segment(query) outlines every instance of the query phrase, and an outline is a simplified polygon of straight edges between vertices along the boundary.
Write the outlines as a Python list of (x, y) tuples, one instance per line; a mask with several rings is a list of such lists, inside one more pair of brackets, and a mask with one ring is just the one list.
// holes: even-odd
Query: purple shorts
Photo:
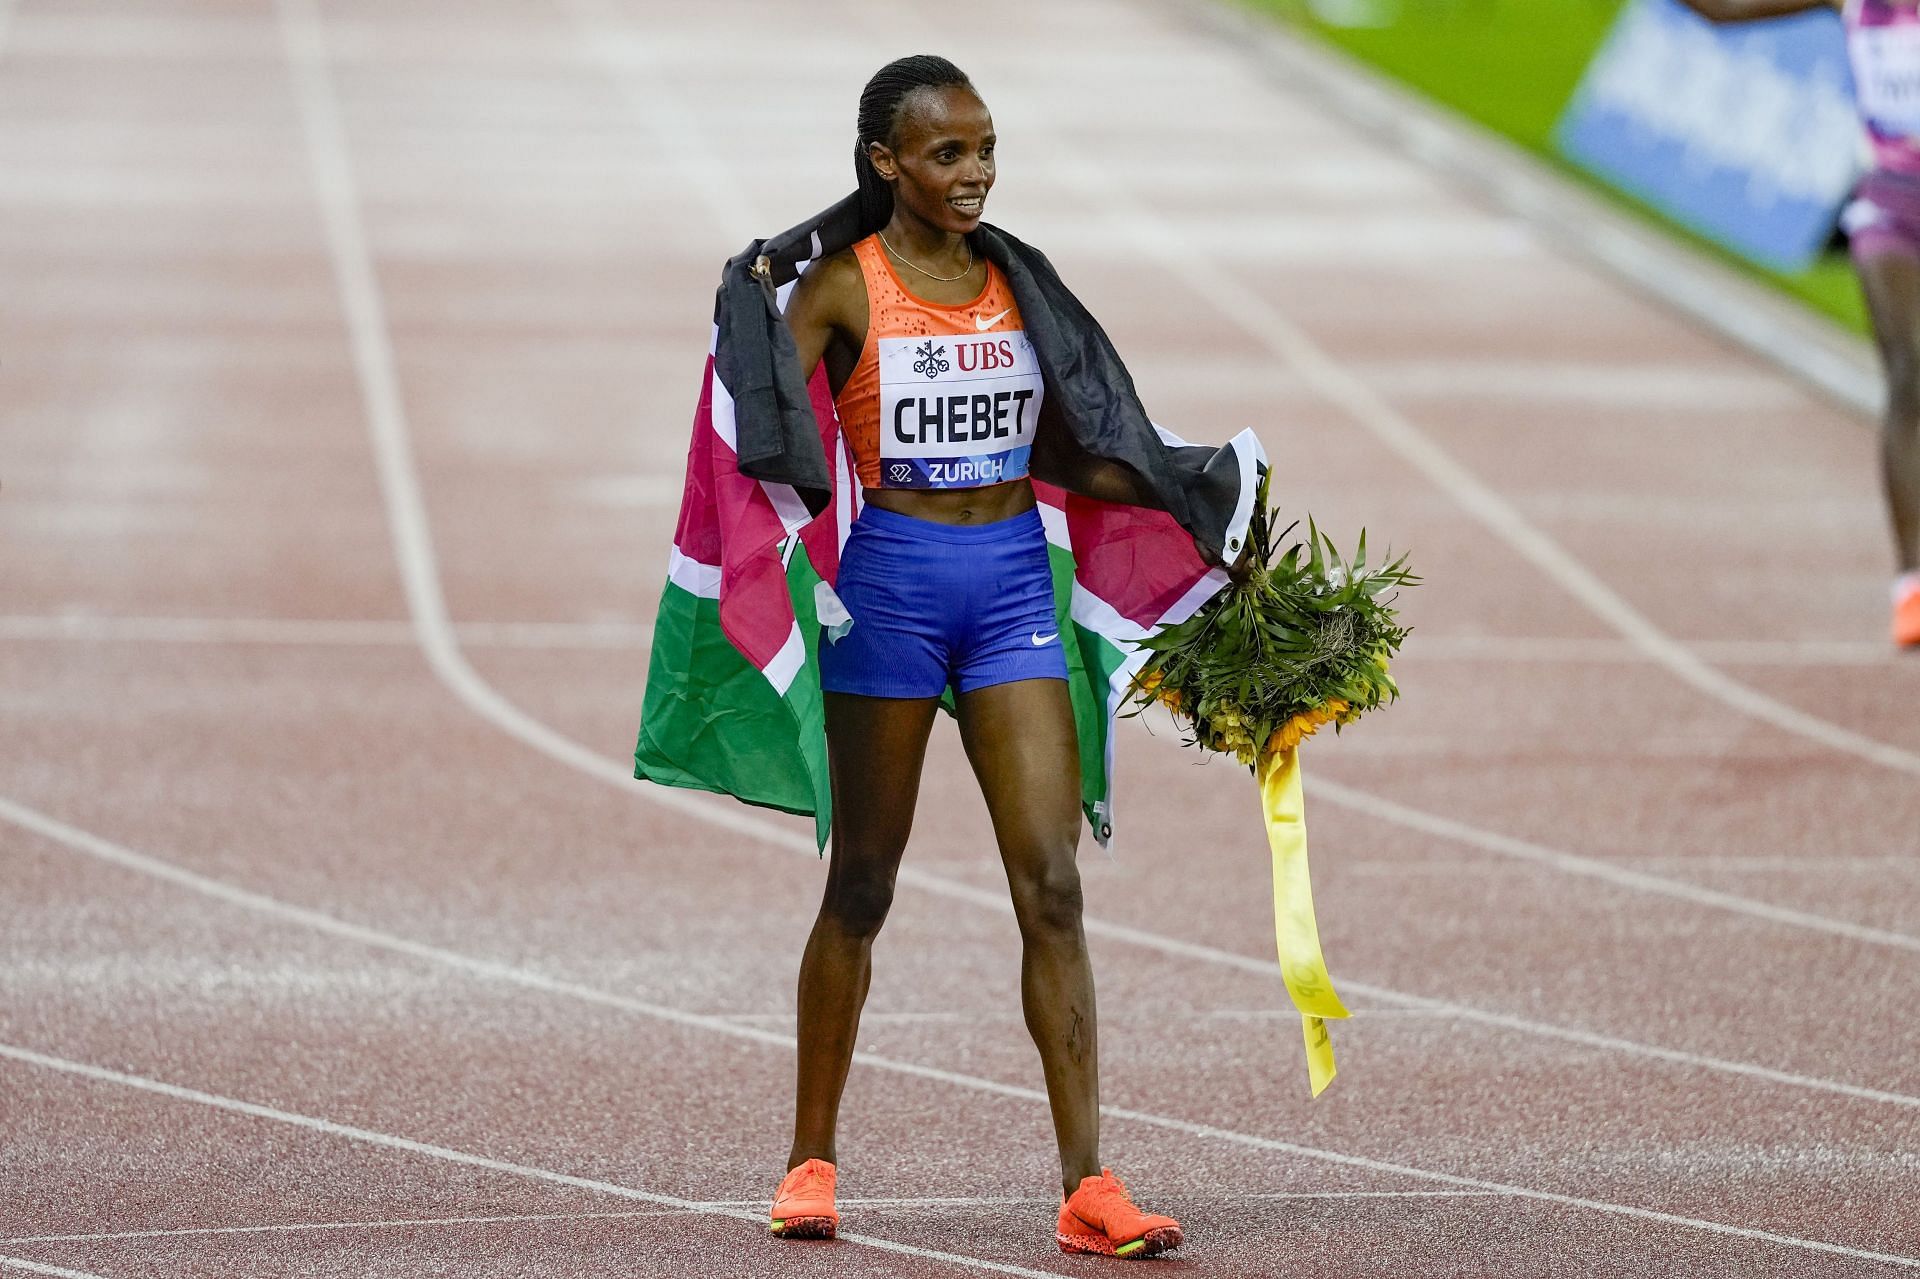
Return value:
[(891, 698), (937, 698), (950, 686), (961, 694), (992, 685), (1034, 678), (1068, 678), (1045, 528), (1037, 510), (981, 526), (955, 526), (917, 519), (868, 504), (854, 522), (842, 553), (835, 590), (854, 622), (837, 642), (822, 634), (817, 657), (825, 691)]
[(1920, 176), (1911, 176), (1882, 169), (1872, 171), (1862, 179), (1841, 215), (1841, 225), (1848, 235), (1852, 255), (1858, 261), (1892, 253), (1920, 255)]

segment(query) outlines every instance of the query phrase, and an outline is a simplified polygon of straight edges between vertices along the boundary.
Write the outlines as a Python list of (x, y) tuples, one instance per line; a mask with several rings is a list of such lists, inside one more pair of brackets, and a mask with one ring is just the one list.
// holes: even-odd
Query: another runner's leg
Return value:
[(1856, 244), (1856, 261), (1871, 314), (1877, 343), (1887, 378), (1887, 405), (1883, 424), (1882, 467), (1899, 572), (1905, 576), (1920, 572), (1920, 244), (1893, 244), (1884, 236), (1864, 251)]

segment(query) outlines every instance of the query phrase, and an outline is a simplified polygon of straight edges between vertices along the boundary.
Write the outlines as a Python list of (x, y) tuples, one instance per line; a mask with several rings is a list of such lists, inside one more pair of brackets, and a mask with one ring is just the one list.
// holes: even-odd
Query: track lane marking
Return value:
[[(325, 619), (130, 617), (55, 615), (0, 615), (0, 641), (68, 641), (102, 643), (212, 645), (231, 644), (338, 647), (412, 646), (417, 642), (412, 621), (401, 619)], [(643, 649), (652, 641), (652, 623), (598, 622), (468, 622), (455, 625), (455, 635), (462, 644), (475, 647), (545, 650), (596, 649)]]
[[(0, 1057), (77, 1077), (133, 1089), (356, 1142), (496, 1172), (707, 1215), (746, 1221), (765, 1231), (766, 1211), (714, 1206), (595, 1179), (576, 1176), (318, 1118), (43, 1053), (0, 1042)], [(837, 1238), (882, 1251), (945, 1262), (976, 1270), (1046, 1279), (1058, 1279), (1058, 1274), (904, 1243), (861, 1233), (840, 1232)]]
[[(690, 1215), (702, 1209), (764, 1209), (764, 1199), (692, 1201), (698, 1206), (686, 1209), (663, 1208), (613, 1212), (589, 1212), (405, 1218), (360, 1221), (300, 1222), (271, 1225), (203, 1227), (116, 1231), (82, 1234), (0, 1237), (0, 1245), (52, 1243), (74, 1243), (247, 1234), (265, 1234), (440, 1226), (616, 1221)], [(1207, 1201), (1257, 1203), (1302, 1200), (1420, 1199), (1506, 1197), (1498, 1192), (1473, 1190), (1385, 1190), (1377, 1191), (1311, 1191), (1208, 1194)], [(1057, 1207), (1058, 1197), (1033, 1196), (941, 1197), (835, 1197), (838, 1207), (896, 1207), (934, 1209), (1032, 1206)]]
[[(638, 1219), (689, 1214), (691, 1209), (662, 1208), (616, 1212), (592, 1212), (381, 1219), (361, 1221), (300, 1222), (271, 1225), (202, 1227), (113, 1231), (76, 1234), (57, 1234), (0, 1238), (0, 1244), (92, 1242), (233, 1235), (340, 1231), (446, 1225), (472, 1225)], [(706, 1207), (751, 1207), (755, 1201), (707, 1201)]]
[(1635, 870), (1598, 858), (1569, 853), (1535, 842), (1493, 832), (1407, 806), (1327, 779), (1318, 773), (1306, 782), (1307, 791), (1316, 799), (1400, 826), (1570, 875), (1598, 880), (1625, 889), (1640, 891), (1862, 943), (1920, 953), (1920, 937), (1782, 906), (1642, 870)]
[[(25, 1273), (54, 1277), (54, 1279), (105, 1279), (100, 1275), (9, 1256), (0, 1256), (0, 1270), (15, 1270)], [(0, 18), (4, 17), (4, 13), (0, 13)]]
[[(170, 882), (239, 907), (287, 920), (318, 932), (500, 982), (641, 1015), (673, 1024), (791, 1051), (794, 1037), (712, 1016), (688, 1012), (384, 932), (202, 876), (36, 814), (0, 798), (0, 816), (117, 865), (144, 870)], [(1199, 1138), (1456, 1188), (1480, 1190), (1827, 1253), (1920, 1267), (1920, 1258), (1901, 1257), (1629, 1205), (1590, 1199), (1339, 1152), (1121, 1106), (1102, 1104), (1100, 1115)], [(858, 1050), (854, 1064), (1004, 1098), (1047, 1106), (1044, 1091)], [(63, 1062), (26, 1049), (0, 1045), (0, 1054), (38, 1065)], [(135, 1078), (81, 1063), (66, 1063), (76, 1073), (120, 1083)], [(627, 1195), (682, 1208), (692, 1202), (628, 1189)], [(174, 1090), (182, 1097), (194, 1090), (154, 1083), (154, 1091)]]

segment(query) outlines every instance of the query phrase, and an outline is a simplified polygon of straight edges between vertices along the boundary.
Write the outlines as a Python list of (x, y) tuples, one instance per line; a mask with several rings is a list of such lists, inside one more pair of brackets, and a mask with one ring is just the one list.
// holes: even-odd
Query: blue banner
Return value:
[(1740, 255), (1780, 271), (1802, 270), (1817, 256), (1831, 234), (1837, 212), (1859, 171), (1861, 136), (1839, 16), (1830, 9), (1761, 23), (1715, 26), (1673, 0), (1631, 0), (1588, 69), (1556, 132), (1557, 147), (1569, 160)]

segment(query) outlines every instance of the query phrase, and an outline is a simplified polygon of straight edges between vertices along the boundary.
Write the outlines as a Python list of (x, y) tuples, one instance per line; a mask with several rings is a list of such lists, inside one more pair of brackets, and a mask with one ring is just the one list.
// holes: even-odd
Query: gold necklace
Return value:
[(971, 272), (974, 262), (970, 244), (963, 239), (968, 252), (967, 266), (957, 275), (946, 277), (936, 275), (908, 259), (889, 243), (882, 232), (876, 232), (884, 247), (895, 257), (908, 266), (930, 279), (941, 282), (952, 282), (962, 279)]

